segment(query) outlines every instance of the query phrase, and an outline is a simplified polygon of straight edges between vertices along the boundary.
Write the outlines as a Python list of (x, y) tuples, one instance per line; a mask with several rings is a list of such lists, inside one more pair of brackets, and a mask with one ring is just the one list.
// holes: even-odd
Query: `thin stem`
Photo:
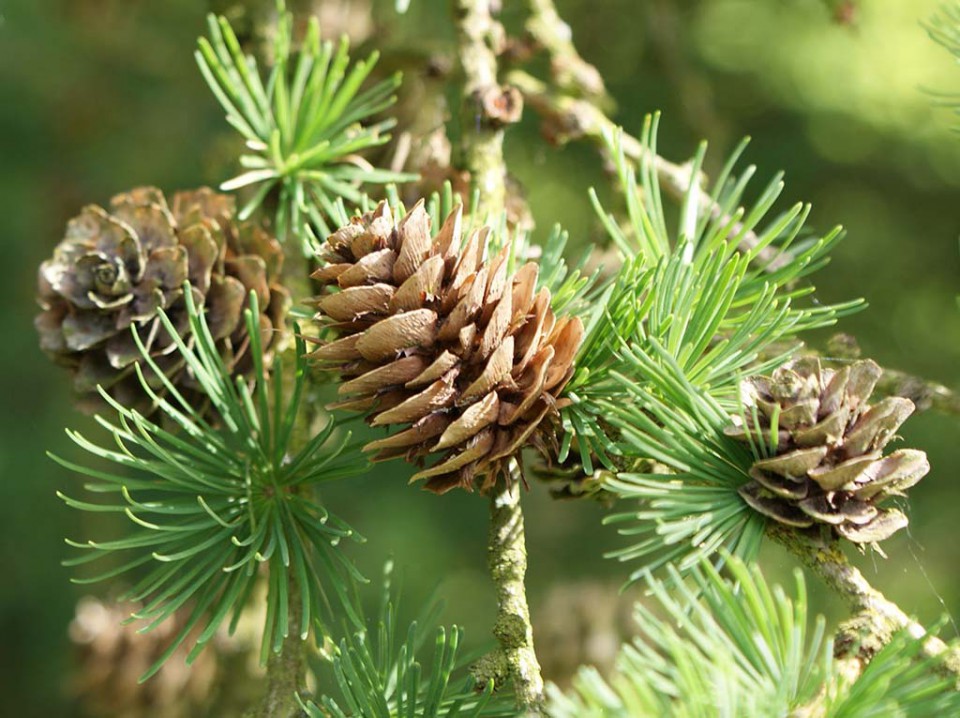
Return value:
[(300, 592), (300, 588), (291, 571), (288, 580), (289, 603), (288, 626), (288, 634), (284, 639), (279, 653), (273, 653), (269, 656), (266, 669), (267, 677), (267, 688), (258, 706), (247, 713), (245, 718), (294, 718), (303, 715), (296, 697), (303, 687), (306, 670), (306, 652), (307, 642), (301, 638), (301, 626), (302, 622)]
[[(246, 714), (244, 718), (292, 718), (304, 715), (296, 698), (304, 688), (307, 666), (308, 640), (302, 639), (303, 627), (301, 589), (294, 571), (290, 570), (287, 577), (288, 607), (288, 632), (281, 645), (279, 652), (269, 654), (266, 669), (266, 689), (258, 705)], [(285, 253), (284, 279), (294, 296), (307, 296), (301, 293), (308, 285), (308, 264), (301, 251), (299, 242), (292, 238), (284, 245)], [(301, 408), (290, 439), (290, 452), (295, 453), (306, 444), (311, 434), (312, 423), (316, 416), (315, 408), (308, 399)], [(277, 360), (284, 363), (285, 394), (288, 401), (294, 389), (295, 383), (296, 349), (295, 345), (287, 347)]]
[[(294, 718), (304, 715), (296, 698), (305, 686), (308, 641), (303, 639), (301, 588), (292, 570), (288, 574), (288, 632), (278, 652), (269, 654), (266, 669), (266, 690), (258, 704), (245, 714), (245, 718)], [(273, 62), (272, 52), (278, 17), (276, 0), (211, 0), (211, 10), (228, 16), (240, 29), (241, 40), (256, 55), (264, 67)], [(310, 295), (309, 264), (302, 251), (300, 242), (289, 239), (284, 244), (283, 282), (297, 301)], [(291, 441), (291, 450), (297, 450), (308, 440), (315, 414), (308, 399), (300, 411)], [(292, 340), (276, 360), (284, 363), (285, 390), (288, 400), (295, 384), (296, 347)], [(287, 0), (286, 6), (290, 11), (304, 10), (307, 4), (306, 0)]]
[[(292, 718), (304, 715), (296, 698), (304, 689), (307, 667), (308, 640), (303, 639), (301, 590), (293, 570), (288, 571), (288, 632), (278, 653), (270, 653), (266, 668), (266, 691), (256, 709), (249, 712), (245, 718)], [(283, 282), (296, 300), (310, 296), (309, 263), (303, 253), (299, 239), (291, 235), (284, 244)], [(311, 400), (315, 391), (307, 387), (290, 439), (289, 450), (293, 454), (300, 450), (311, 438), (317, 413), (317, 403)], [(296, 368), (297, 360), (295, 343), (291, 341), (276, 360), (283, 363), (284, 390), (285, 398), (289, 401), (296, 384)]]
[(897, 605), (872, 586), (858, 569), (851, 565), (835, 540), (823, 538), (787, 527), (771, 524), (767, 533), (795, 556), (847, 602), (854, 615), (840, 626), (835, 641), (835, 651), (844, 672), (849, 678), (856, 678), (873, 656), (888, 643), (897, 632), (906, 631), (913, 637), (923, 640), (922, 651), (925, 656), (941, 658), (940, 669), (960, 683), (960, 651), (949, 647), (941, 640), (928, 634), (924, 627), (912, 619)]

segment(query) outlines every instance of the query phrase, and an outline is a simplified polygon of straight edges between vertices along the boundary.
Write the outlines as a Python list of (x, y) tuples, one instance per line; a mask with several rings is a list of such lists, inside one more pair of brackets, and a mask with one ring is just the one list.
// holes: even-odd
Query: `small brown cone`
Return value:
[(857, 361), (838, 370), (823, 369), (818, 359), (804, 358), (778, 370), (770, 377), (755, 377), (744, 381), (741, 391), (746, 423), (740, 418), (727, 433), (744, 441), (769, 443), (776, 434), (777, 448), (772, 455), (755, 462), (750, 472), (753, 480), (741, 488), (740, 495), (754, 509), (784, 524), (804, 529), (819, 524), (829, 526), (839, 535), (857, 544), (875, 544), (907, 525), (907, 517), (898, 510), (877, 505), (891, 496), (900, 496), (930, 471), (925, 452), (903, 448), (884, 456), (882, 451), (914, 409), (912, 401), (901, 397), (888, 397), (871, 406), (868, 401), (882, 370), (872, 361)]
[(488, 257), (490, 230), (485, 227), (463, 236), (460, 207), (453, 211), (436, 234), (431, 234), (429, 218), (421, 201), (401, 218), (395, 218), (386, 202), (336, 231), (325, 243), (322, 258), (325, 264), (313, 277), (334, 291), (316, 299), (320, 319), (338, 338), (312, 353), (312, 358), (339, 365), (344, 381), (337, 406), (366, 412), (371, 425), (389, 427), (391, 434), (364, 447), (379, 460), (402, 456), (423, 466), (428, 456), (437, 460), (412, 477), (439, 494), (455, 487), (487, 491), (524, 447), (553, 445), (550, 427), (558, 415), (561, 391), (572, 375), (574, 358), (584, 335), (580, 319), (554, 316), (547, 288), (536, 289), (538, 269), (532, 262), (510, 274), (508, 249)]

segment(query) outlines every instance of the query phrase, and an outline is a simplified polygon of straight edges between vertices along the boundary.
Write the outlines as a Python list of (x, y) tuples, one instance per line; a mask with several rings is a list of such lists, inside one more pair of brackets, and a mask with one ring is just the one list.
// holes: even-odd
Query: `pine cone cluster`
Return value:
[(312, 357), (339, 365), (343, 380), (338, 407), (366, 412), (371, 425), (402, 429), (365, 446), (379, 460), (402, 456), (422, 467), (429, 456), (438, 460), (414, 475), (414, 480), (425, 479), (427, 489), (440, 493), (455, 487), (489, 490), (505, 471), (507, 462), (529, 444), (548, 452), (555, 442), (550, 428), (563, 401), (559, 395), (573, 372), (573, 360), (584, 335), (580, 319), (554, 316), (547, 288), (537, 290), (538, 266), (529, 262), (511, 275), (509, 246), (488, 257), (489, 227), (470, 232), (463, 242), (461, 208), (454, 209), (434, 236), (422, 201), (397, 220), (386, 203), (336, 231), (326, 240), (321, 257), (326, 264), (313, 277), (335, 291), (316, 299), (320, 321), (339, 338), (313, 352)]
[(163, 308), (181, 336), (189, 329), (183, 285), (187, 282), (197, 307), (202, 308), (225, 365), (239, 375), (251, 368), (247, 350), (249, 338), (243, 316), (251, 290), (256, 292), (261, 312), (259, 319), (266, 359), (280, 340), (284, 317), (290, 303), (288, 292), (278, 283), (283, 256), (278, 241), (254, 223), (237, 224), (233, 199), (206, 188), (174, 194), (169, 204), (159, 189), (144, 186), (112, 198), (109, 211), (91, 204), (68, 224), (65, 237), (39, 269), (38, 298), (42, 311), (35, 320), (42, 350), (72, 371), (81, 406), (93, 409), (99, 407), (98, 384), (127, 406), (142, 408), (150, 404), (133, 370), (140, 354), (130, 330), (132, 324), (164, 374), (188, 394), (197, 386), (176, 349), (174, 338), (163, 328), (157, 312)]
[(756, 461), (749, 472), (753, 480), (740, 489), (741, 496), (751, 507), (783, 524), (804, 528), (819, 524), (832, 526), (837, 534), (860, 545), (880, 542), (908, 524), (907, 518), (900, 510), (877, 506), (886, 498), (901, 495), (930, 471), (925, 452), (903, 448), (883, 457), (883, 449), (914, 410), (913, 402), (901, 397), (888, 397), (872, 405), (867, 402), (882, 371), (873, 361), (858, 361), (836, 370), (822, 368), (818, 359), (804, 358), (776, 371), (772, 377), (756, 377), (744, 381), (741, 391), (746, 421), (737, 420), (727, 433), (745, 441), (770, 443), (773, 434), (777, 441), (773, 455)]

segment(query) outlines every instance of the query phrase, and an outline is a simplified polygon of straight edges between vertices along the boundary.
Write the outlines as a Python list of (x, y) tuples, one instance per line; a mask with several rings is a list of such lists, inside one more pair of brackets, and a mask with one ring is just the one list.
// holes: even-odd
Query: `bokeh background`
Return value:
[[(824, 302), (864, 296), (871, 308), (842, 324), (877, 361), (960, 388), (960, 254), (957, 241), (960, 230), (960, 118), (938, 104), (935, 94), (960, 89), (960, 70), (946, 51), (931, 42), (920, 24), (937, 10), (937, 0), (862, 0), (856, 25), (838, 24), (820, 0), (557, 0), (583, 55), (599, 68), (618, 104), (616, 120), (637, 132), (645, 112), (663, 110), (661, 149), (673, 160), (688, 158), (701, 136), (710, 140), (715, 164), (743, 134), (754, 137), (747, 156), (762, 178), (786, 170), (785, 202), (812, 201), (812, 224), (823, 230), (842, 223), (849, 234), (817, 281)], [(197, 36), (203, 32), (206, 3), (195, 0), (0, 0), (0, 438), (0, 716), (82, 716), (71, 695), (69, 625), (77, 600), (92, 589), (73, 586), (60, 562), (67, 554), (64, 536), (88, 536), (99, 526), (62, 506), (54, 491), (76, 487), (78, 480), (44, 457), (45, 450), (76, 456), (63, 427), (91, 428), (91, 421), (71, 409), (67, 378), (38, 351), (33, 328), (35, 268), (60, 238), (64, 224), (86, 202), (106, 202), (112, 193), (146, 182), (170, 190), (225, 180), (234, 146), (217, 105), (205, 88), (191, 56)], [(468, 637), (481, 642), (493, 621), (492, 594), (485, 576), (486, 503), (461, 492), (440, 498), (407, 487), (395, 472), (379, 470), (326, 492), (327, 502), (369, 539), (356, 558), (371, 574), (390, 555), (403, 573), (408, 603), (418, 604), (435, 588), (446, 599), (445, 620), (467, 626)], [(928, 451), (934, 471), (911, 495), (911, 528), (887, 544), (888, 561), (869, 556), (861, 562), (872, 579), (906, 610), (931, 623), (944, 614), (960, 615), (960, 555), (956, 533), (960, 514), (960, 425), (957, 418), (927, 413), (911, 420), (902, 431), (910, 445)], [(628, 572), (601, 555), (621, 543), (597, 506), (553, 501), (536, 485), (527, 498), (530, 594), (543, 651), (563, 640), (559, 625), (611, 625), (616, 586)], [(581, 145), (555, 150), (540, 140), (537, 119), (529, 114), (508, 136), (509, 165), (526, 190), (541, 232), (558, 221), (570, 230), (575, 257), (600, 236), (585, 193), (590, 185), (608, 186), (595, 150)], [(452, 41), (445, 0), (415, 0), (404, 17), (381, 1), (358, 6), (351, 22), (365, 25), (366, 43), (400, 53), (410, 45), (443, 53)], [(763, 558), (768, 572), (787, 578), (793, 562), (772, 549)], [(840, 611), (831, 598), (816, 594), (817, 607), (835, 617)], [(506, 23), (516, 25), (517, 11), (507, 2)], [(560, 663), (548, 668), (561, 678), (568, 669)]]

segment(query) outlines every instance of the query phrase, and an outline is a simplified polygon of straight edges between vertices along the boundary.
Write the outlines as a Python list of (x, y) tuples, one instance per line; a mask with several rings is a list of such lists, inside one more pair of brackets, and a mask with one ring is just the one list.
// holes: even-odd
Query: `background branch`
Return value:
[(920, 411), (931, 410), (955, 416), (960, 416), (960, 396), (949, 388), (937, 382), (929, 380), (897, 370), (885, 368), (876, 388), (877, 392), (883, 396), (901, 396), (911, 399)]
[(496, 219), (504, 211), (506, 200), (506, 168), (503, 156), (504, 125), (519, 119), (521, 108), (519, 94), (511, 88), (501, 88), (497, 80), (497, 54), (503, 49), (504, 31), (502, 25), (493, 18), (490, 0), (455, 0), (455, 8), (458, 37), (458, 54), (463, 73), (463, 101), (462, 114), (461, 163), (470, 173), (473, 186), (480, 192), (480, 214)]
[[(586, 140), (606, 154), (606, 137), (619, 129), (601, 108), (591, 101), (577, 98), (549, 87), (543, 82), (523, 70), (513, 70), (507, 76), (508, 82), (519, 90), (524, 99), (542, 118), (544, 133), (550, 142), (561, 145), (574, 140)], [(649, 157), (661, 185), (672, 198), (681, 199), (686, 193), (690, 183), (691, 167), (687, 164), (679, 165), (655, 154)], [(640, 140), (623, 131), (622, 144), (625, 157), (635, 163), (639, 163), (649, 155)], [(757, 261), (764, 265), (769, 272), (779, 269), (789, 260), (776, 248), (766, 247), (757, 254)], [(743, 223), (737, 222), (731, 225), (730, 236), (740, 236), (740, 247), (745, 251), (751, 250), (759, 241), (756, 233), (752, 231), (743, 232)], [(724, 223), (730, 219), (706, 192), (700, 194), (701, 210)], [(705, 178), (700, 177), (700, 185), (705, 184)]]
[[(875, 388), (875, 394), (882, 397), (899, 396), (912, 400), (918, 411), (926, 411), (930, 410), (953, 416), (960, 416), (960, 396), (953, 390), (938, 382), (930, 380), (896, 369), (884, 368), (883, 373)], [(861, 357), (862, 353), (856, 338), (850, 334), (840, 333), (834, 335), (827, 341), (825, 351), (820, 355), (829, 360), (852, 361)]]
[(571, 27), (560, 17), (552, 0), (527, 0), (529, 17), (524, 27), (536, 45), (543, 48), (549, 55), (553, 82), (562, 90), (576, 96), (588, 98), (601, 107), (607, 108), (612, 105), (612, 100), (608, 95), (601, 75), (595, 67), (583, 59), (574, 46)]

